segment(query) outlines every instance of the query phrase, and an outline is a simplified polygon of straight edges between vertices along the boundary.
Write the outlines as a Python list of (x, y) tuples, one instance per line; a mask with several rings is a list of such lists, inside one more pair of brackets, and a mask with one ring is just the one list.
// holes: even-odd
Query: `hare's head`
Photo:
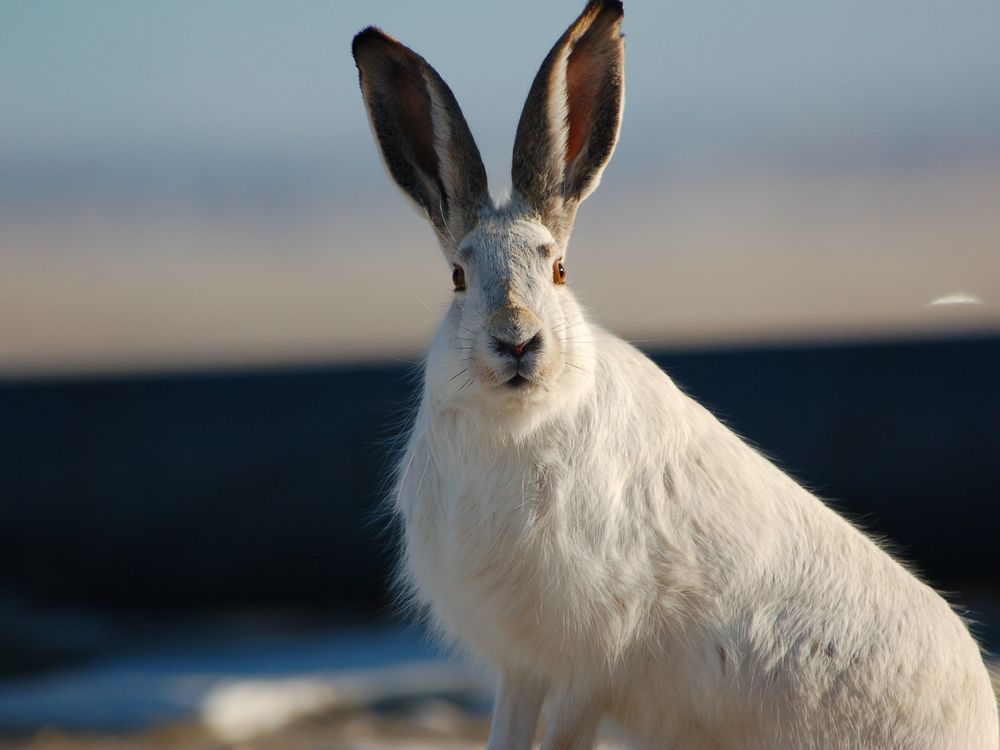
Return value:
[(596, 186), (617, 142), (623, 101), (623, 40), (620, 31), (622, 5), (615, 0), (592, 0), (547, 55), (530, 89), (517, 129), (513, 157), (513, 197), (508, 205), (497, 206), (490, 200), (485, 169), (465, 119), (449, 87), (423, 58), (374, 27), (357, 34), (352, 47), (371, 124), (391, 176), (432, 223), (449, 265), (455, 291), (453, 303), (438, 334), (427, 366), (428, 387), (459, 400), (481, 398), (516, 407), (535, 403), (560, 390), (580, 385), (593, 368), (590, 332), (566, 284), (566, 248), (578, 205)]

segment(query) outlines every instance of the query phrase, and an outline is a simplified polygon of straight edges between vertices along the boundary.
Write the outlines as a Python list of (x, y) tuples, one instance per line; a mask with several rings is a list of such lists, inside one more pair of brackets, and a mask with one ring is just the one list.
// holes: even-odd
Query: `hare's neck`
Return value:
[(576, 383), (570, 388), (560, 389), (557, 385), (552, 394), (540, 393), (522, 403), (484, 398), (457, 402), (434, 389), (425, 390), (420, 409), (425, 427), (460, 440), (474, 440), (478, 444), (494, 443), (515, 445), (547, 440), (549, 435), (571, 429), (573, 424), (581, 419), (584, 408), (593, 391), (592, 383)]

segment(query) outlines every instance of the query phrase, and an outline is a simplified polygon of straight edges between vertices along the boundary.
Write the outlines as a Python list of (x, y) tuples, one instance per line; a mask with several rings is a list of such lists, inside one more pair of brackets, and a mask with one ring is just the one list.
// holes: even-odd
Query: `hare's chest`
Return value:
[[(423, 456), (421, 477), (410, 493), (401, 492), (400, 502), (406, 528), (408, 551), (418, 565), (427, 565), (427, 573), (436, 580), (467, 586), (518, 565), (545, 530), (554, 492), (546, 466), (530, 460), (477, 460), (477, 456), (467, 456), (462, 462), (446, 461), (430, 452)], [(414, 457), (414, 464), (421, 463), (419, 450)]]
[(573, 660), (591, 651), (598, 663), (605, 643), (630, 641), (641, 629), (641, 613), (649, 609), (648, 595), (657, 588), (657, 564), (647, 556), (652, 544), (643, 536), (645, 527), (627, 472), (587, 471), (594, 464), (584, 456), (559, 457), (540, 449), (534, 453), (525, 450), (485, 460), (470, 454), (462, 463), (446, 462), (432, 452), (415, 451), (410, 472), (419, 472), (412, 491), (400, 493), (406, 532), (406, 572), (416, 594), (430, 609), (438, 625), (488, 661), (543, 669), (548, 675), (571, 671)]
[(547, 616), (544, 605), (553, 575), (552, 545), (563, 526), (559, 501), (573, 480), (544, 461), (512, 457), (494, 461), (477, 461), (473, 455), (461, 464), (445, 463), (429, 452), (421, 459), (419, 450), (414, 454), (412, 466), (427, 466), (419, 488), (400, 493), (400, 506), (404, 519), (406, 572), (419, 598), (429, 607), (442, 627), (480, 652), (500, 648), (505, 651), (530, 649), (530, 643), (514, 643), (534, 639), (540, 622)]

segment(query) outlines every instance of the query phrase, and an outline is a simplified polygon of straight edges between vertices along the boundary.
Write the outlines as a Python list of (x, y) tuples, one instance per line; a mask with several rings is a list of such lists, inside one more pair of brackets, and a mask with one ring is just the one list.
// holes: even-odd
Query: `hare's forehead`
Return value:
[(548, 229), (535, 219), (523, 217), (498, 216), (484, 218), (475, 228), (464, 237), (459, 247), (459, 256), (471, 264), (477, 265), (482, 262), (493, 264), (499, 263), (524, 261), (540, 255), (544, 257), (554, 251), (555, 241)]

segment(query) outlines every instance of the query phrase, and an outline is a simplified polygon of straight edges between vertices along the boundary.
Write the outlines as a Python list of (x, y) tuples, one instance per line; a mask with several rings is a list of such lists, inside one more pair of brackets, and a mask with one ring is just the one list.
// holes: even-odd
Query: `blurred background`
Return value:
[[(395, 536), (378, 512), (395, 445), (419, 388), (419, 358), (451, 296), (450, 276), (429, 229), (389, 183), (371, 139), (348, 47), (358, 29), (376, 23), (424, 55), (451, 85), (476, 136), (497, 197), (509, 191), (509, 152), (521, 105), (541, 59), (584, 3), (318, 2), (4, 0), (0, 7), (0, 675), (0, 747), (368, 747), (476, 745), (489, 707), (489, 680), (441, 653), (392, 609), (387, 587)], [(566, 266), (592, 317), (652, 354), (682, 386), (823, 497), (878, 534), (971, 615), (986, 646), (1000, 648), (1000, 566), (996, 553), (1000, 471), (1000, 5), (993, 0), (851, 0), (831, 5), (766, 0), (744, 5), (630, 0), (626, 3), (627, 103), (621, 142), (599, 190), (580, 212)]]

